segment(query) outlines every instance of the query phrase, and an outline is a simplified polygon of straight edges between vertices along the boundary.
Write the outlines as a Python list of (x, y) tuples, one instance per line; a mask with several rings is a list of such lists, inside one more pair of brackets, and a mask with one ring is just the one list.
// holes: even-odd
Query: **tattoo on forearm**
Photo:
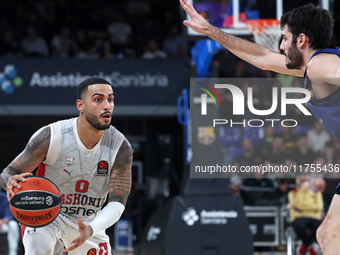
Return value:
[(10, 165), (5, 168), (1, 174), (0, 178), (0, 182), (1, 186), (5, 189), (8, 181), (11, 177), (11, 176), (19, 174), (24, 172), (33, 171), (37, 164), (39, 164), (41, 160), (45, 157), (49, 147), (51, 133), (50, 135), (50, 129), (47, 125), (47, 127), (43, 128), (40, 132), (31, 138), (24, 150)]
[(122, 145), (118, 152), (114, 165), (112, 169), (110, 178), (109, 197), (109, 202), (116, 201), (120, 202), (125, 205), (130, 192), (131, 186), (131, 176), (132, 154), (132, 149), (130, 145), (126, 139)]
[(10, 165), (5, 168), (1, 174), (0, 179), (0, 183), (3, 189), (6, 190), (7, 188), (7, 183), (11, 176), (15, 175), (20, 174), (20, 171), (14, 166), (14, 162), (13, 161)]

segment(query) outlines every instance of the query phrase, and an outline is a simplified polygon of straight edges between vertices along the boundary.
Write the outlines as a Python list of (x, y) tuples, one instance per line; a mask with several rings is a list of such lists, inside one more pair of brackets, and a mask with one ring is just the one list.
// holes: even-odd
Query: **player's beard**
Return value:
[(99, 118), (93, 114), (89, 113), (86, 113), (85, 111), (85, 117), (88, 122), (89, 122), (92, 127), (98, 130), (104, 130), (110, 127), (110, 123), (106, 124), (102, 124), (99, 122)]
[(301, 53), (296, 45), (297, 44), (292, 43), (292, 46), (290, 47), (286, 56), (288, 60), (287, 64), (286, 62), (286, 67), (289, 69), (300, 69), (303, 64), (303, 58), (302, 53)]

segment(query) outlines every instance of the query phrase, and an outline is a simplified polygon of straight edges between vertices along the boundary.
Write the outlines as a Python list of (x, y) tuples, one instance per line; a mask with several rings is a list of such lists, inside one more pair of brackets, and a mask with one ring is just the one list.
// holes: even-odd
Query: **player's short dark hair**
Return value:
[(281, 29), (287, 25), (288, 30), (293, 34), (293, 38), (292, 43), (296, 44), (299, 34), (304, 33), (308, 37), (308, 41), (311, 48), (316, 50), (326, 48), (330, 46), (330, 42), (332, 38), (334, 21), (332, 14), (328, 11), (312, 4), (308, 4), (297, 8), (282, 15), (280, 23)]
[(77, 97), (78, 99), (82, 99), (83, 95), (87, 92), (88, 88), (88, 86), (96, 84), (107, 84), (111, 86), (111, 84), (106, 80), (102, 78), (98, 77), (91, 77), (86, 79), (79, 84), (77, 90)]

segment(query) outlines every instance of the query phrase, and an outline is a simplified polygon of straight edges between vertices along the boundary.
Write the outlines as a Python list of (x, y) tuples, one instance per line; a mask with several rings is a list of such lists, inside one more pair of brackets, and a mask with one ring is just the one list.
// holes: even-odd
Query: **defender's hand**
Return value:
[(189, 20), (184, 20), (183, 23), (184, 25), (189, 27), (191, 28), (198, 33), (205, 34), (206, 34), (209, 29), (211, 26), (194, 8), (187, 0), (180, 0), (180, 4), (182, 7), (184, 9), (191, 19), (191, 22), (187, 21)]

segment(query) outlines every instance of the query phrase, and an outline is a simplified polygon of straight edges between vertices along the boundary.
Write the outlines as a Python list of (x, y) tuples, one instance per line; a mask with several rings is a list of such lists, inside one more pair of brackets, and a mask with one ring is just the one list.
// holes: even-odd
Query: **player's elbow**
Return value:
[(322, 250), (324, 250), (324, 246), (326, 237), (326, 230), (324, 224), (321, 224), (317, 230), (316, 235), (317, 241), (320, 246)]

